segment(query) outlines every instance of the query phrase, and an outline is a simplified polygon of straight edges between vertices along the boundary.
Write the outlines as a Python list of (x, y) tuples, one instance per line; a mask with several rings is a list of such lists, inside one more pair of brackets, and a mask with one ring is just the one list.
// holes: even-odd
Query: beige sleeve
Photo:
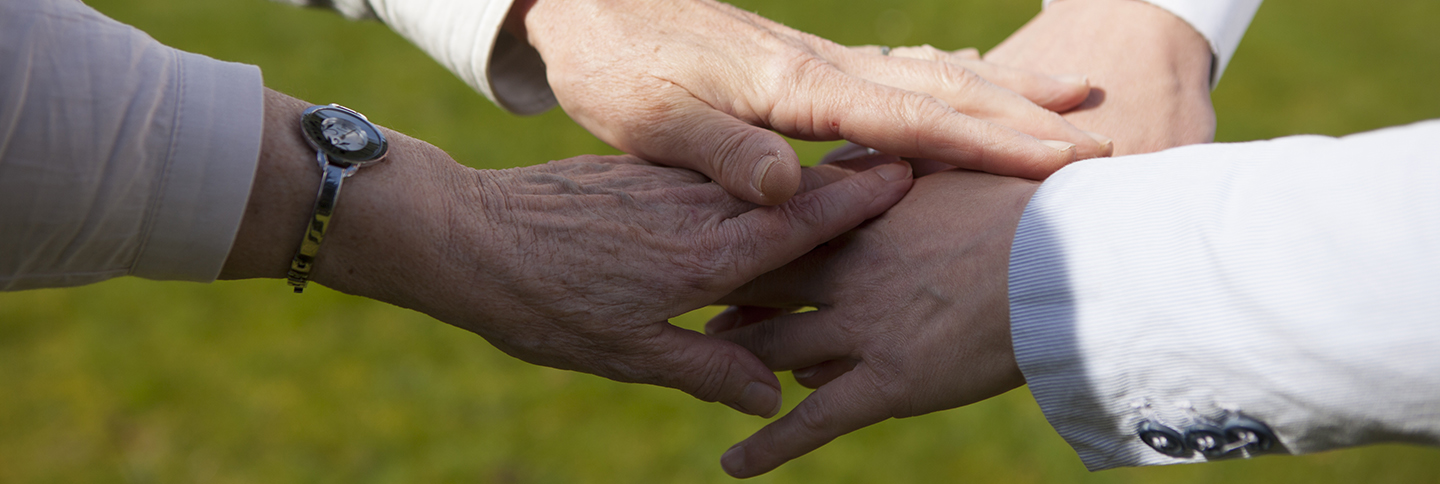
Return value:
[(76, 0), (8, 0), (0, 3), (0, 290), (81, 285), (123, 275), (165, 280), (211, 281), (217, 277), (231, 247), (247, 202), (260, 147), (263, 112), (263, 84), (257, 67), (224, 62), (166, 47), (142, 32), (108, 18)]
[(477, 91), (504, 109), (520, 115), (539, 114), (552, 108), (558, 104), (547, 82), (544, 62), (537, 51), (522, 39), (518, 39), (501, 29), (513, 0), (275, 0), (283, 3), (334, 10), (351, 19), (378, 19), (422, 50)]

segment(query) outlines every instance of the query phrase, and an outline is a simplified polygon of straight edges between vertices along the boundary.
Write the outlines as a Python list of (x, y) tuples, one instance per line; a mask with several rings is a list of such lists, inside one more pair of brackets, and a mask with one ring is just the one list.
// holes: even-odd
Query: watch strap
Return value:
[(358, 169), (358, 165), (341, 166), (330, 163), (323, 152), (317, 152), (317, 157), (322, 173), (322, 177), (311, 219), (308, 224), (303, 238), (287, 274), (287, 280), (296, 293), (302, 293), (307, 284), (314, 262), (329, 226), (344, 179), (352, 174)]

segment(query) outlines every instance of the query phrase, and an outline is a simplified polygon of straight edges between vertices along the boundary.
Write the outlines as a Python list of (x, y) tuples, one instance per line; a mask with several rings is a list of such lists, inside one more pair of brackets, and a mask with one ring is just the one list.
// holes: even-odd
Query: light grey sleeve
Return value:
[(263, 85), (257, 67), (223, 62), (166, 47), (136, 29), (114, 21), (76, 0), (7, 0), (0, 3), (0, 290), (81, 285), (123, 275), (165, 280), (211, 281), (217, 277), (229, 252), (247, 202), (260, 147), (263, 112)]
[[(1270, 452), (1300, 454), (1381, 442), (1440, 443), (1440, 234), (1440, 155), (1429, 140), (1440, 139), (1440, 120), (1343, 137), (1300, 136), (1248, 143), (1197, 145), (1151, 154), (1077, 162), (1048, 179), (1028, 204), (1017, 232), (1010, 267), (1012, 330), (1016, 358), (1044, 415), (1091, 469), (1212, 460), (1196, 450), (1165, 454), (1141, 441), (1142, 426), (1194, 436), (1242, 417), (1267, 425), (1275, 438)], [(1236, 449), (1214, 457), (1229, 458), (1251, 455)]]

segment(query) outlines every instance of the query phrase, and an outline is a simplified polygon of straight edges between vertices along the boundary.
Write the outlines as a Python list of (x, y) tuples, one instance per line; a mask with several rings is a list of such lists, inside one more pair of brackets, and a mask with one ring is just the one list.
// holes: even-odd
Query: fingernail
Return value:
[(771, 154), (766, 154), (756, 165), (752, 178), (752, 182), (756, 191), (763, 195), (764, 193), (765, 179), (776, 164), (780, 161), (778, 156)]
[(1084, 86), (1089, 86), (1087, 75), (1071, 74), (1063, 74), (1061, 75), (1051, 76), (1056, 80), (1067, 83)]
[(792, 376), (798, 380), (809, 378), (815, 375), (818, 371), (818, 366), (812, 366), (792, 371)]
[(876, 168), (876, 174), (886, 181), (894, 181), (902, 179), (908, 176), (910, 171), (909, 167), (900, 163), (891, 163)]
[(1113, 141), (1110, 137), (1097, 133), (1087, 131), (1083, 131), (1089, 136), (1102, 146), (1107, 152), (1113, 151)]
[(735, 324), (739, 317), (738, 307), (730, 306), (718, 314), (705, 324), (704, 330), (706, 334), (715, 334), (732, 328)]
[(781, 395), (777, 389), (759, 382), (751, 382), (744, 390), (737, 404), (742, 412), (767, 418), (773, 417), (779, 412), (781, 404)]
[(1072, 151), (1075, 146), (1074, 144), (1062, 141), (1052, 140), (1042, 140), (1041, 143), (1058, 151), (1063, 152)]
[(726, 451), (722, 456), (721, 461), (722, 469), (732, 476), (743, 476), (744, 467), (743, 444), (737, 444)]

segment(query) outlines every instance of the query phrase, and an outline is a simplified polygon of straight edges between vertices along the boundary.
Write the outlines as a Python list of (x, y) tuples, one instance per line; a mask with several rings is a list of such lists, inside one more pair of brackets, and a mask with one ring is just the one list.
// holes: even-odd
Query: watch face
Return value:
[(363, 166), (380, 161), (386, 153), (388, 145), (380, 130), (358, 113), (334, 104), (325, 106), (316, 106), (309, 108), (302, 114), (301, 125), (307, 141), (314, 148), (326, 154), (330, 161), (341, 164), (354, 164)]

